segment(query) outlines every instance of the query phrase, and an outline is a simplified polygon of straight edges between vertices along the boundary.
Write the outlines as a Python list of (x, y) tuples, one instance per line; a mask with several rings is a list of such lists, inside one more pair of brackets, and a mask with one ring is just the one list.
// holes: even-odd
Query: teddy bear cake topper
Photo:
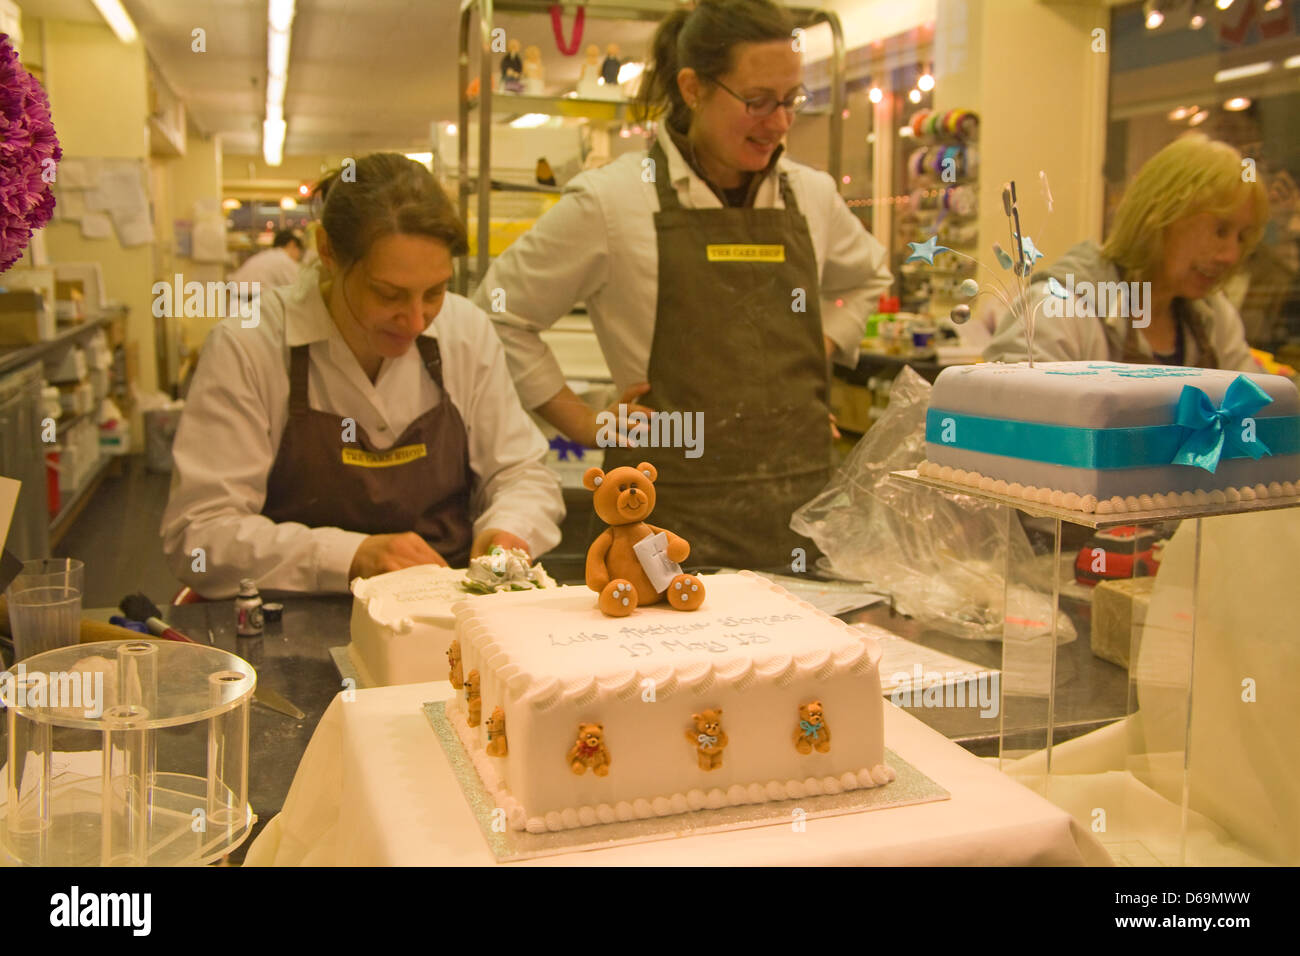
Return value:
[(658, 470), (646, 461), (634, 468), (626, 466), (613, 469), (607, 474), (597, 466), (586, 470), (582, 484), (593, 493), (593, 508), (607, 527), (588, 549), (585, 573), (586, 585), (598, 594), (598, 607), (606, 616), (621, 617), (631, 614), (639, 606), (666, 601), (675, 610), (694, 611), (703, 604), (706, 589), (697, 577), (683, 572), (679, 564), (689, 556), (690, 543), (676, 534), (646, 522), (656, 504), (655, 482)]

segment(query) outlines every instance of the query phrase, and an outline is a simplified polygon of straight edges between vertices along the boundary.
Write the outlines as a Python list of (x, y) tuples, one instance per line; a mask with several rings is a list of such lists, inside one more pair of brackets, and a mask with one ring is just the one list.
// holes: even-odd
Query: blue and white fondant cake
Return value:
[(1288, 377), (1223, 370), (1100, 362), (1057, 362), (1053, 363), (985, 364), (944, 369), (934, 384), (926, 425), (927, 460), (918, 467), (919, 474), (1036, 502), (1091, 513), (1108, 514), (1300, 496), (1300, 393)]

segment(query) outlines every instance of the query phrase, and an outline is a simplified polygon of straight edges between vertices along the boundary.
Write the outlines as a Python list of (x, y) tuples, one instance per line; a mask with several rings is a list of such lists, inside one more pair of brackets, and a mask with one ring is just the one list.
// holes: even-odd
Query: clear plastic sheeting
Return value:
[[(1006, 508), (979, 498), (891, 481), (890, 472), (914, 469), (925, 457), (925, 416), (932, 386), (908, 366), (894, 380), (887, 409), (858, 444), (824, 490), (794, 513), (790, 527), (813, 540), (824, 554), (818, 568), (836, 577), (863, 582), (870, 588), (891, 595), (897, 609), (925, 625), (966, 639), (1001, 640), (1006, 618), (1028, 626), (1029, 634), (1018, 628), (1019, 638), (1050, 634), (1054, 603), (1052, 599), (1053, 566), (1038, 559), (1018, 521), (1008, 521)], [(1057, 614), (1057, 642), (1071, 642), (1077, 635), (1067, 616)], [(1018, 573), (1008, 590), (1004, 573), (1008, 557)]]

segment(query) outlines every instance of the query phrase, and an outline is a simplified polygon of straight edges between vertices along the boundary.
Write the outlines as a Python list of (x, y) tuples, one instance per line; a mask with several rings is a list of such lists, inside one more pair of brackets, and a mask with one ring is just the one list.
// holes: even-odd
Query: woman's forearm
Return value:
[(595, 411), (589, 406), (566, 385), (555, 396), (536, 408), (536, 412), (545, 420), (571, 440), (579, 443), (586, 447), (596, 447), (596, 428)]

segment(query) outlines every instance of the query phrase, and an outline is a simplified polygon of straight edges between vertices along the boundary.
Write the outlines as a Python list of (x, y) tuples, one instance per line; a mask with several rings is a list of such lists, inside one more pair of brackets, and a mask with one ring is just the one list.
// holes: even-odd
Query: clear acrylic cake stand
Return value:
[(257, 678), (251, 665), (237, 656), (212, 647), (176, 642), (140, 640), (73, 645), (28, 658), (3, 675), (6, 735), (4, 759), (5, 798), (0, 810), (0, 843), (10, 864), (49, 866), (196, 865), (218, 860), (245, 840), (255, 819), (247, 800), (249, 708)]
[[(1206, 532), (1221, 541), (1221, 523), (1231, 517), (1300, 507), (1300, 496), (1124, 514), (1092, 515), (917, 475), (915, 471), (892, 472), (894, 480), (1005, 505), (1008, 534), (1020, 519), (1017, 512), (1048, 521), (1050, 533), (1034, 551), (1041, 563), (1019, 564), (1002, 555), (1005, 602), (1012, 587), (1037, 594), (1052, 609), (1050, 621), (1031, 620), (1004, 613), (998, 726), (1000, 768), (1064, 808), (1123, 864), (1184, 865), (1190, 862), (1267, 862), (1300, 865), (1300, 806), (1289, 806), (1284, 774), (1269, 765), (1237, 763), (1242, 771), (1234, 781), (1205, 709), (1209, 702), (1235, 722), (1237, 713), (1221, 703), (1248, 683), (1252, 686), (1260, 668), (1241, 673), (1209, 673), (1223, 660), (1204, 645), (1198, 658), (1198, 625), (1203, 629), (1210, 600), (1222, 602), (1225, 596), (1206, 584)], [(1144, 619), (1134, 612), (1126, 639), (1119, 638), (1129, 658), (1125, 716), (1106, 727), (1073, 740), (1064, 739), (1058, 696), (1075, 675), (1057, 667), (1062, 590), (1074, 590), (1074, 547), (1062, 553), (1063, 524), (1079, 525), (1097, 532), (1123, 526), (1149, 527), (1182, 521), (1176, 557), (1171, 541), (1164, 558), (1177, 557), (1168, 574), (1161, 573), (1149, 598)], [(1262, 807), (1273, 807), (1280, 815), (1272, 833), (1287, 832), (1289, 839), (1244, 838), (1232, 844), (1232, 821), (1217, 829), (1223, 806), (1234, 804), (1233, 786), (1259, 792)], [(1252, 624), (1251, 645), (1277, 648), (1277, 665), (1289, 674), (1300, 660), (1300, 626), (1280, 610), (1294, 595), (1273, 595), (1280, 613), (1270, 615), (1262, 630), (1257, 616)], [(1245, 847), (1240, 860), (1196, 851), (1189, 856), (1189, 840), (1198, 840), (1198, 848), (1215, 843), (1206, 831), (1230, 836), (1226, 843)], [(1293, 739), (1295, 727), (1262, 721), (1263, 729)], [(1192, 688), (1212, 688), (1198, 716)], [(1225, 636), (1221, 623), (1208, 636), (1221, 648)], [(1125, 577), (1141, 574), (1135, 561)]]

